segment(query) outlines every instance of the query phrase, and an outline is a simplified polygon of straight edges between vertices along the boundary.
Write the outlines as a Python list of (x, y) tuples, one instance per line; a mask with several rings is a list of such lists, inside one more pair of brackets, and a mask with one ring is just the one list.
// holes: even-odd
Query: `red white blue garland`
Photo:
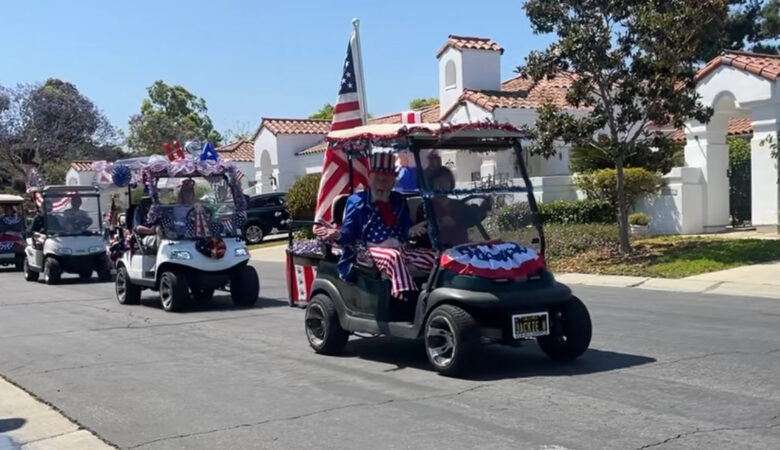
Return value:
[(466, 244), (454, 247), (444, 252), (441, 258), (441, 267), (446, 270), (458, 273), (462, 275), (468, 275), (494, 279), (506, 279), (521, 280), (533, 275), (545, 268), (544, 258), (533, 249), (514, 243), (497, 241), (482, 243)]

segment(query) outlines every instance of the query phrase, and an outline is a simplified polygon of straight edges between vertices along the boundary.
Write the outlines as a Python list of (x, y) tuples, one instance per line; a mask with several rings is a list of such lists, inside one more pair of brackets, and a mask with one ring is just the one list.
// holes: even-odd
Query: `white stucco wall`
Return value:
[(305, 134), (299, 134), (295, 135), (277, 135), (278, 178), (278, 190), (283, 191), (287, 191), (292, 186), (296, 179), (306, 174), (306, 167), (316, 166), (318, 160), (321, 167), (321, 155), (303, 156), (305, 157), (297, 156), (296, 153), (320, 142), (324, 139), (325, 135)]
[(501, 86), (501, 53), (496, 51), (467, 49), (463, 49), (461, 58), (463, 85), (463, 89), (488, 90), (500, 90)]
[[(461, 52), (450, 47), (440, 56), (438, 61), (439, 73), (439, 97), (441, 110), (445, 111), (451, 107), (459, 98), (463, 90), (463, 81), (460, 69), (462, 65), (462, 56)], [(445, 81), (445, 69), (448, 62), (452, 61), (455, 64), (455, 84), (450, 86)]]
[(634, 210), (648, 214), (651, 218), (649, 229), (650, 233), (655, 235), (676, 234), (692, 234), (701, 233), (703, 229), (704, 207), (704, 178), (700, 168), (690, 167), (676, 167), (662, 178), (662, 187), (657, 194), (645, 197), (636, 204)]
[[(274, 170), (278, 170), (277, 146), (277, 137), (266, 128), (263, 128), (258, 135), (254, 143), (255, 163), (256, 193), (263, 193), (272, 192), (273, 188), (268, 177), (273, 176)], [(267, 154), (270, 160), (270, 167), (266, 168), (266, 173), (263, 172), (262, 162), (263, 162), (263, 153)]]

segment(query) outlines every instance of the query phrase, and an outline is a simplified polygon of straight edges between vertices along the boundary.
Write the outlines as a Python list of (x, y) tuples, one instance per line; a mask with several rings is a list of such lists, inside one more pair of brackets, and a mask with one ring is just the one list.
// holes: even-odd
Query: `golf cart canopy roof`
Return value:
[(15, 204), (22, 203), (24, 202), (24, 198), (20, 196), (7, 194), (0, 194), (0, 204)]
[(29, 191), (32, 192), (42, 192), (45, 196), (46, 194), (57, 195), (72, 195), (76, 194), (85, 195), (99, 195), (99, 190), (93, 186), (82, 186), (52, 185), (50, 186), (46, 186), (42, 188), (34, 188)]
[(464, 149), (474, 151), (489, 151), (514, 146), (517, 141), (525, 137), (525, 133), (509, 124), (502, 124), (491, 122), (462, 124), (425, 123), (415, 124), (383, 124), (367, 125), (343, 130), (331, 131), (326, 138), (331, 147), (352, 143), (365, 143), (369, 142), (375, 146), (394, 147), (408, 147), (413, 144), (420, 148)]

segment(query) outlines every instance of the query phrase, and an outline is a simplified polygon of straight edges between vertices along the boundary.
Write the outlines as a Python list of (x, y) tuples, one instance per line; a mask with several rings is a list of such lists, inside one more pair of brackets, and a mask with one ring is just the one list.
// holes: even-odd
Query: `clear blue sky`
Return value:
[(148, 86), (158, 79), (183, 86), (206, 99), (210, 114), (219, 131), (238, 126), (255, 129), (261, 117), (306, 117), (327, 102), (334, 103), (353, 16), (359, 18), (369, 111), (376, 115), (405, 110), (411, 97), (438, 96), (436, 52), (450, 33), (489, 37), (507, 49), (502, 59), (503, 77), (508, 78), (530, 50), (543, 48), (550, 39), (532, 34), (522, 8), (522, 0), (485, 2), (429, 0), (415, 1), (254, 1), (246, 0), (198, 1), (143, 0), (123, 1), (87, 0), (72, 1), (38, 0), (7, 2), (3, 8), (3, 42), (0, 46), (0, 84), (8, 86), (56, 77), (72, 82), (102, 110), (113, 124), (125, 130), (129, 116), (137, 112)]

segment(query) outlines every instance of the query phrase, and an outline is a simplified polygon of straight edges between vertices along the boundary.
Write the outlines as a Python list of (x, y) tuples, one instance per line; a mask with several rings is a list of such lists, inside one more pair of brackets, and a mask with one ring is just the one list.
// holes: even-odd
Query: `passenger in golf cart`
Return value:
[(13, 265), (17, 270), (21, 270), (23, 265), (25, 243), (24, 242), (24, 219), (21, 214), (20, 209), (24, 201), (22, 197), (14, 195), (0, 194), (0, 266)]
[[(544, 263), (544, 238), (530, 181), (521, 152), (523, 133), (507, 125), (489, 123), (460, 125), (420, 124), (412, 126), (372, 125), (329, 133), (329, 151), (343, 151), (351, 167), (368, 155), (373, 166), (368, 190), (350, 196), (344, 213), (336, 199), (331, 210), (336, 225), (321, 225), (320, 235), (344, 246), (338, 260), (326, 244), (323, 256), (294, 255), (293, 262), (317, 266), (306, 311), (305, 328), (308, 341), (316, 353), (338, 354), (347, 342), (350, 333), (365, 333), (423, 340), (429, 361), (436, 370), (445, 374), (458, 374), (472, 359), (480, 343), (516, 345), (533, 338), (552, 360), (573, 360), (587, 350), (591, 336), (591, 322), (586, 306), (564, 285), (556, 282)], [(394, 235), (384, 230), (383, 207), (369, 201), (381, 187), (374, 172), (381, 167), (373, 148), (391, 148), (411, 151), (418, 166), (418, 194), (409, 196), (389, 196), (397, 229)], [(464, 183), (456, 187), (448, 168), (422, 166), (420, 152), (424, 149), (478, 153), (496, 160), (496, 166), (508, 171), (505, 183)], [(416, 306), (406, 318), (392, 312), (398, 309), (399, 282), (391, 276), (413, 266), (406, 254), (427, 255), (430, 269), (416, 277), (408, 271), (416, 285), (404, 297), (407, 305), (416, 299)], [(498, 220), (495, 211), (510, 206), (515, 218), (509, 222)], [(366, 241), (370, 265), (359, 263), (361, 239)], [(379, 252), (390, 252), (394, 267), (384, 266)], [(393, 248), (371, 246), (391, 238), (400, 242)], [(427, 231), (427, 241), (415, 233), (403, 234), (403, 229)], [(353, 252), (356, 261), (346, 273), (343, 268)], [(489, 232), (498, 232), (503, 239), (491, 239)], [(337, 228), (339, 217), (345, 218), (340, 232)]]

